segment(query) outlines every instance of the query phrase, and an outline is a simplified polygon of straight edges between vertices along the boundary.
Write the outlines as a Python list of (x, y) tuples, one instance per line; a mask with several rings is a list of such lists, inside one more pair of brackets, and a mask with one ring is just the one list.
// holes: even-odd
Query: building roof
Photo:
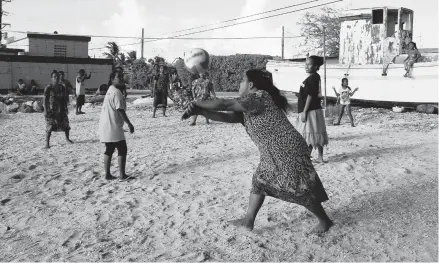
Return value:
[(28, 39), (29, 38), (46, 39), (59, 40), (82, 41), (80, 42), (89, 42), (91, 41), (91, 37), (86, 36), (72, 35), (51, 34), (34, 33), (28, 32), (27, 35)]
[(389, 10), (397, 10), (402, 9), (405, 11), (413, 12), (412, 10), (407, 8), (401, 7), (385, 6), (381, 6), (383, 7), (373, 7), (365, 8), (351, 9), (343, 11), (342, 10), (342, 14), (339, 18), (343, 20), (357, 20), (354, 18), (361, 19), (365, 19), (370, 17), (372, 13), (372, 10), (382, 9), (386, 8)]
[(0, 52), (4, 52), (15, 53), (22, 52), (26, 51), (24, 49), (20, 49), (6, 48), (0, 48)]

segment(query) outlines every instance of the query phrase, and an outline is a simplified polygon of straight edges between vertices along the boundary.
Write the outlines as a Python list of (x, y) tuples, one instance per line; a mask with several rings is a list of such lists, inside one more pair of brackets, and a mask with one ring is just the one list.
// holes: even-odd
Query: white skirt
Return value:
[(296, 120), (296, 129), (305, 139), (308, 145), (312, 145), (313, 148), (316, 148), (318, 146), (324, 146), (328, 144), (328, 138), (323, 110), (321, 108), (316, 110), (312, 110), (307, 113), (307, 119), (305, 123), (300, 120), (300, 113)]

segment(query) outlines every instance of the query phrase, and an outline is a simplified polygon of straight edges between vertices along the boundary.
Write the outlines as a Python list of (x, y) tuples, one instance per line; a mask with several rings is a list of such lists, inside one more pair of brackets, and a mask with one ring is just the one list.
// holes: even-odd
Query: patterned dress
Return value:
[(255, 194), (274, 197), (285, 201), (294, 203), (305, 206), (312, 206), (328, 200), (328, 197), (320, 179), (310, 159), (310, 153), (306, 142), (299, 132), (295, 129), (286, 116), (274, 103), (270, 95), (265, 91), (260, 90), (254, 93), (250, 93), (238, 99), (239, 103), (247, 110), (243, 114), (244, 120), (243, 124), (250, 137), (259, 149), (260, 155), (260, 163), (252, 178), (252, 188), (251, 192)]
[(44, 101), (46, 125), (46, 131), (66, 131), (70, 130), (68, 115), (68, 93), (67, 89), (64, 85), (60, 84), (56, 86), (51, 84), (46, 87), (44, 94)]
[(194, 80), (192, 85), (194, 92), (196, 101), (197, 100), (203, 101), (211, 99), (211, 94), (213, 89), (213, 85), (209, 79), (204, 79), (201, 78)]

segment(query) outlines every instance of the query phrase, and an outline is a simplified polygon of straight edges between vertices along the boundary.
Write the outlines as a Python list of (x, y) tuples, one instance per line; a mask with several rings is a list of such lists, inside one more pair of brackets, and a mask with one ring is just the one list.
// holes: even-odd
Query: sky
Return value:
[[(3, 9), (10, 14), (3, 17), (3, 22), (12, 24), (5, 30), (43, 32), (52, 33), (56, 31), (60, 34), (72, 34), (98, 36), (117, 36), (140, 37), (143, 27), (145, 37), (172, 36), (171, 32), (217, 23), (226, 20), (253, 14), (304, 2), (308, 0), (194, 0), (32, 0), (12, 0), (12, 3), (3, 3)], [(171, 61), (193, 48), (203, 48), (213, 55), (254, 54), (281, 55), (281, 39), (254, 39), (252, 40), (164, 40), (149, 42), (145, 39), (144, 50), (144, 57), (149, 58), (159, 55)], [(438, 0), (367, 0), (345, 0), (328, 6), (340, 10), (381, 6), (404, 7), (414, 10), (414, 39), (419, 48), (427, 48), (438, 47)], [(186, 37), (251, 37), (260, 36), (281, 37), (283, 25), (286, 37), (300, 35), (300, 27), (296, 24), (306, 11), (319, 12), (319, 7), (285, 15), (207, 32), (191, 35)], [(102, 57), (107, 41), (114, 41), (119, 44), (124, 52), (136, 50), (140, 58), (140, 44), (128, 45), (134, 43), (139, 43), (140, 39), (123, 39), (92, 37), (89, 47), (89, 56), (94, 57)], [(285, 58), (294, 57), (303, 38), (285, 39)], [(243, 21), (329, 2), (334, 0), (322, 0), (312, 3), (238, 21)], [(22, 38), (26, 34), (10, 32), (8, 36)], [(227, 23), (204, 28), (198, 30), (233, 24)], [(176, 33), (179, 34), (192, 32), (197, 30)]]

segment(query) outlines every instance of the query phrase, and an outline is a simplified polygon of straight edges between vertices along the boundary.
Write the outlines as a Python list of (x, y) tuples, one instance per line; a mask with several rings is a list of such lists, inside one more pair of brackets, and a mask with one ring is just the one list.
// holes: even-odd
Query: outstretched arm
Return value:
[(200, 109), (200, 115), (202, 115), (207, 118), (211, 120), (228, 123), (243, 123), (243, 114), (240, 112), (216, 112), (204, 109)]
[(235, 99), (216, 99), (218, 100), (198, 101), (196, 102), (196, 106), (206, 110), (215, 111), (225, 111), (242, 112), (246, 111), (242, 105)]
[(339, 94), (336, 90), (334, 86), (332, 87), (337, 97), (339, 96)]

